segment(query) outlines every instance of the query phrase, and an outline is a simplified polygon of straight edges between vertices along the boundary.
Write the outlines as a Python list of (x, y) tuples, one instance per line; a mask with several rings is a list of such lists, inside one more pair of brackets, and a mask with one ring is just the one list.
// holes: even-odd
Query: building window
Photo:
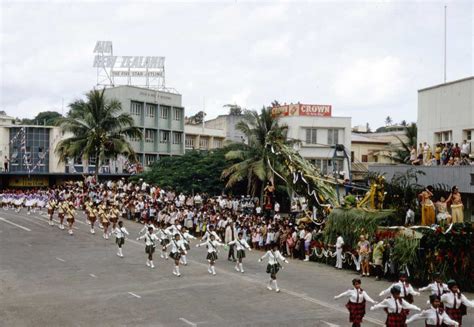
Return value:
[(141, 103), (132, 101), (131, 103), (130, 112), (133, 115), (137, 116), (141, 116), (142, 112), (143, 104)]
[(208, 149), (209, 145), (209, 139), (207, 138), (201, 137), (199, 143), (199, 147), (203, 149)]
[(173, 132), (173, 144), (181, 144), (182, 142), (182, 133), (177, 132)]
[(163, 119), (168, 119), (169, 117), (170, 111), (170, 107), (162, 106), (159, 108), (161, 109), (160, 112), (160, 118)]
[(213, 147), (216, 148), (222, 148), (222, 140), (218, 139), (214, 139), (213, 143)]
[(305, 129), (306, 135), (306, 144), (317, 144), (317, 129), (313, 128), (307, 128)]
[(452, 142), (452, 131), (442, 131), (444, 132), (439, 132), (435, 133), (435, 140), (438, 142), (443, 143), (447, 143)]
[(160, 131), (160, 143), (169, 143), (170, 139), (170, 132), (168, 131)]
[(465, 139), (468, 141), (473, 141), (473, 135), (474, 130), (465, 130)]
[(145, 116), (150, 118), (154, 118), (156, 114), (156, 105), (150, 104), (148, 104), (146, 105)]
[(189, 135), (186, 135), (185, 140), (185, 147), (188, 148), (194, 148), (194, 137)]
[(155, 131), (150, 129), (146, 129), (145, 132), (145, 142), (149, 143), (153, 143), (155, 139)]
[(328, 129), (328, 145), (338, 144), (339, 142), (338, 133), (339, 135), (339, 129)]
[(148, 154), (146, 154), (145, 157), (145, 162), (146, 166), (152, 166), (156, 160), (156, 155)]
[(355, 154), (354, 151), (351, 151), (351, 162), (354, 162), (355, 158)]
[(368, 155), (362, 155), (361, 157), (361, 161), (364, 162), (368, 162)]
[(180, 108), (174, 108), (174, 120), (178, 121), (182, 120), (182, 109)]

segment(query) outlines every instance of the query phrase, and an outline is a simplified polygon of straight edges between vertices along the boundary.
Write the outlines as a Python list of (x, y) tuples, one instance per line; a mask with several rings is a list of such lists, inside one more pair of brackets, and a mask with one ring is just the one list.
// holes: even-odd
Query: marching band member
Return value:
[[(397, 286), (400, 288), (401, 292), (400, 297), (406, 301), (410, 304), (414, 303), (413, 296), (415, 295), (419, 297), (420, 293), (415, 291), (411, 284), (407, 282), (407, 275), (405, 272), (401, 272), (399, 276), (399, 282), (393, 284), (387, 289), (383, 291), (378, 295), (381, 296), (385, 296), (391, 293), (393, 286)], [(409, 310), (408, 309), (405, 313), (407, 317), (409, 314)]]
[(159, 239), (153, 232), (153, 228), (149, 227), (146, 233), (137, 238), (137, 240), (145, 239), (145, 253), (148, 255), (146, 265), (151, 268), (155, 267), (153, 263), (153, 254), (155, 250), (156, 242), (160, 240)]
[(376, 304), (376, 303), (365, 291), (361, 289), (361, 279), (352, 279), (353, 288), (334, 297), (334, 299), (338, 299), (342, 297), (349, 297), (349, 301), (346, 305), (350, 315), (349, 317), (349, 321), (352, 322), (352, 327), (360, 327), (366, 312), (366, 301)]
[(201, 241), (206, 241), (211, 236), (209, 235), (214, 235), (216, 241), (217, 240), (218, 242), (222, 242), (221, 238), (218, 235), (215, 230), (215, 226), (213, 225), (209, 225), (204, 235), (201, 239)]
[(92, 201), (90, 200), (85, 203), (85, 211), (88, 218), (89, 224), (91, 229), (90, 232), (91, 234), (95, 234), (94, 226), (98, 215), (98, 209), (94, 206)]
[(128, 237), (129, 234), (126, 228), (124, 227), (123, 226), (123, 222), (121, 221), (118, 222), (118, 227), (115, 228), (114, 231), (116, 238), (116, 243), (118, 247), (118, 251), (117, 254), (119, 257), (123, 257), (122, 246), (124, 245), (125, 241), (125, 235), (127, 235)]
[(431, 308), (430, 308), (412, 316), (406, 320), (406, 323), (409, 324), (414, 321), (422, 319), (425, 319), (425, 327), (455, 326), (459, 326), (458, 322), (453, 320), (449, 317), (441, 306), (441, 302), (439, 296), (432, 294), (430, 296), (430, 300)]
[(375, 305), (370, 308), (371, 311), (378, 309), (383, 309), (387, 312), (386, 327), (406, 327), (406, 312), (410, 310), (414, 310), (421, 311), (419, 308), (409, 303), (401, 297), (401, 289), (399, 285), (395, 285), (390, 288), (391, 297), (390, 297)]
[(266, 271), (270, 276), (271, 278), (267, 286), (270, 291), (273, 290), (272, 286), (274, 285), (276, 293), (280, 292), (280, 289), (278, 288), (276, 276), (281, 267), (280, 261), (285, 261), (283, 262), (289, 263), (281, 254), (278, 248), (278, 243), (271, 243), (271, 250), (267, 251), (259, 260), (259, 262), (268, 257), (268, 262)]
[(114, 203), (109, 206), (109, 220), (112, 225), (112, 231), (115, 230), (119, 216), (120, 216), (120, 212), (118, 209), (118, 204), (116, 203)]
[(245, 249), (247, 249), (251, 252), (251, 249), (249, 245), (245, 239), (243, 239), (243, 234), (244, 233), (240, 232), (238, 234), (238, 238), (228, 243), (228, 245), (234, 245), (236, 246), (237, 256), (237, 260), (238, 258), (235, 268), (235, 270), (239, 272), (244, 273), (244, 271), (242, 261), (246, 256), (245, 253)]
[(216, 240), (216, 236), (215, 235), (211, 233), (208, 240), (202, 243), (196, 245), (196, 247), (200, 247), (206, 245), (207, 247), (208, 253), (206, 258), (209, 263), (209, 265), (208, 270), (209, 274), (216, 275), (216, 271), (214, 266), (216, 261), (218, 258), (217, 251), (218, 253), (217, 246), (223, 246), (225, 245)]
[(62, 202), (58, 204), (58, 211), (59, 227), (60, 229), (64, 229), (64, 225), (63, 225), (65, 214), (65, 213), (67, 206), (67, 201), (63, 199), (62, 198)]
[(104, 202), (101, 202), (101, 203), (98, 208), (98, 214), (103, 230), (103, 237), (104, 239), (108, 239), (108, 233), (109, 221), (107, 212), (107, 208)]
[(54, 211), (57, 206), (57, 202), (54, 196), (51, 196), (48, 202), (47, 206), (47, 210), (49, 218), (49, 224), (50, 226), (54, 226), (53, 218), (54, 214)]
[(69, 201), (66, 202), (65, 212), (65, 216), (68, 223), (68, 233), (71, 235), (73, 235), (73, 226), (75, 219), (74, 217), (75, 213), (74, 206), (73, 202)]

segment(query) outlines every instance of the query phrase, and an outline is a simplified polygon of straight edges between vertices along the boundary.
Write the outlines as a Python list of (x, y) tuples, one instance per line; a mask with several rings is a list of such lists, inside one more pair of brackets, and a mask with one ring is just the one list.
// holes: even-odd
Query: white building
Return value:
[[(309, 160), (318, 167), (323, 174), (332, 174), (333, 170), (333, 158), (336, 144), (343, 145), (350, 161), (351, 147), (351, 117), (332, 117), (331, 106), (292, 104), (272, 108), (272, 113), (275, 117), (279, 117), (280, 123), (288, 125), (288, 138), (301, 141), (298, 150), (302, 157)], [(347, 178), (349, 169), (347, 160), (341, 158), (342, 153), (337, 151), (338, 156), (335, 160), (336, 170), (342, 173), (342, 171)]]
[(246, 141), (245, 135), (235, 126), (243, 119), (244, 115), (237, 115), (227, 114), (225, 115), (219, 115), (218, 117), (206, 121), (205, 125), (207, 128), (224, 130), (225, 134), (225, 140), (227, 141), (241, 143)]
[(185, 151), (194, 150), (209, 150), (223, 147), (226, 135), (223, 129), (208, 128), (205, 124), (194, 125), (196, 124), (184, 124), (185, 140)]
[(445, 143), (449, 142), (462, 144), (464, 139), (471, 143), (471, 154), (474, 150), (474, 77), (467, 78), (434, 86), (422, 89), (418, 91), (418, 134), (417, 138), (419, 143), (426, 142), (434, 148), (434, 145), (440, 142)]

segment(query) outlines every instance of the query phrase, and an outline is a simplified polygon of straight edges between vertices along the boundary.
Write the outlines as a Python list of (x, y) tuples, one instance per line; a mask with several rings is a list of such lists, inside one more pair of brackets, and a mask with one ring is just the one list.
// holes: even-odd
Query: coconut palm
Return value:
[(391, 145), (389, 151), (390, 155), (388, 156), (397, 163), (409, 163), (410, 154), (411, 148), (417, 146), (417, 127), (416, 123), (412, 123), (404, 127), (405, 134), (403, 138), (407, 140), (406, 141), (401, 138), (397, 136), (395, 137), (399, 140), (400, 144), (395, 145)]
[(258, 193), (258, 190), (263, 190), (262, 186), (268, 181), (274, 182), (274, 173), (270, 166), (272, 163), (278, 170), (281, 166), (276, 157), (271, 151), (271, 145), (275, 143), (290, 143), (287, 139), (287, 133), (288, 127), (285, 125), (279, 125), (278, 120), (272, 116), (271, 109), (263, 107), (259, 114), (257, 111), (247, 111), (242, 120), (235, 127), (244, 133), (248, 141), (243, 149), (229, 151), (226, 155), (226, 159), (231, 160), (237, 160), (239, 161), (223, 171), (222, 177), (227, 180), (226, 187), (230, 188), (242, 180), (247, 180), (247, 192), (254, 195)]
[(71, 133), (72, 136), (60, 141), (55, 150), (59, 156), (61, 161), (65, 161), (69, 158), (95, 158), (96, 167), (95, 174), (97, 179), (100, 166), (106, 158), (115, 158), (119, 155), (127, 156), (129, 159), (136, 160), (135, 153), (126, 137), (142, 138), (142, 133), (140, 129), (134, 126), (134, 121), (130, 114), (122, 112), (120, 101), (105, 98), (104, 93), (105, 90), (95, 90), (95, 89), (86, 94), (87, 101), (81, 100), (75, 101), (69, 105), (71, 109), (66, 117), (60, 120), (59, 124), (64, 132)]

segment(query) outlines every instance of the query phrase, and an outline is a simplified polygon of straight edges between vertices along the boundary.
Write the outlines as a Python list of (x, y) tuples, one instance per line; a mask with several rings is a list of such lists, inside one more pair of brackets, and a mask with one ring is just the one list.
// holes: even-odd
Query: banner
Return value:
[(275, 117), (300, 116), (329, 117), (333, 116), (332, 115), (332, 105), (319, 105), (297, 104), (291, 104), (289, 105), (285, 105), (272, 108), (272, 116)]
[(48, 177), (38, 176), (31, 177), (29, 178), (25, 176), (20, 176), (22, 177), (10, 177), (8, 185), (11, 187), (45, 187), (49, 186), (49, 182)]

